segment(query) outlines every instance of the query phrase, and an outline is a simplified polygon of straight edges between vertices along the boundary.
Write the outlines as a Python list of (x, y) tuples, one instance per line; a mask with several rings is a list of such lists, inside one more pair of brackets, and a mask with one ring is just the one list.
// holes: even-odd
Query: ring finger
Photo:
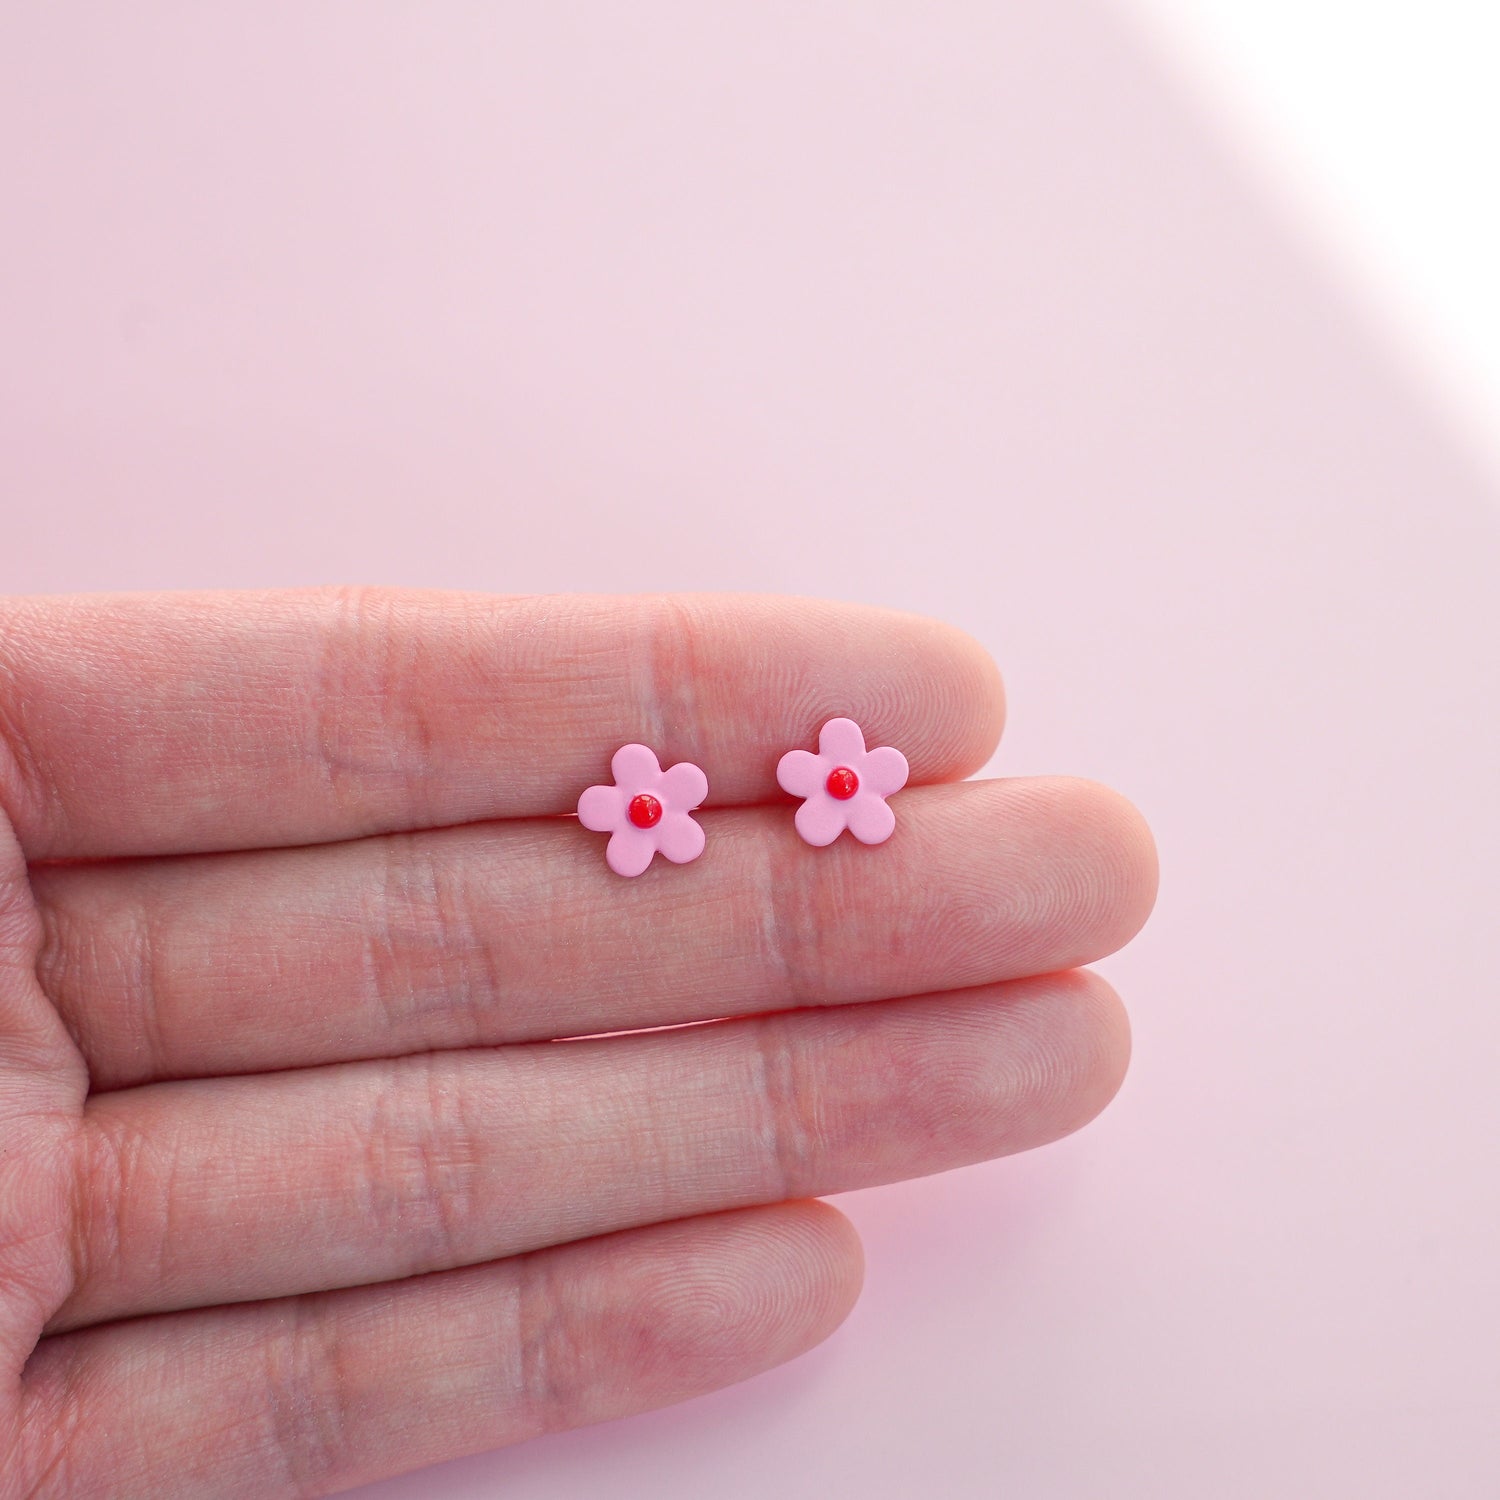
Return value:
[(767, 1015), (635, 1035), (346, 1064), (250, 1078), (157, 1084), (95, 1097), (85, 1115), (78, 1160), (75, 1289), (51, 1323), (51, 1331), (109, 1318), (381, 1281), (477, 1262), (645, 1223), (874, 1185), (1030, 1148), (1076, 1129), (1111, 1098), (1125, 1068), (1129, 1032), (1114, 993), (1097, 977), (1078, 971), (944, 995)]

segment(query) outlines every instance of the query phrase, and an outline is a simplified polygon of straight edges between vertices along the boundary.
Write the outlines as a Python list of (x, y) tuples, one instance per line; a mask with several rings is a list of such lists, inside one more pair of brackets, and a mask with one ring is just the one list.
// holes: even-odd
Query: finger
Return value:
[(1129, 802), (1091, 781), (1049, 778), (968, 783), (901, 793), (897, 834), (876, 853), (846, 837), (827, 850), (810, 849), (795, 834), (786, 808), (725, 810), (704, 815), (708, 849), (690, 872), (656, 868), (641, 880), (623, 881), (605, 868), (597, 837), (563, 821), (515, 821), (308, 849), (36, 869), (35, 886), (49, 935), (37, 971), (85, 1053), (96, 1090), (165, 1078), (248, 1072), (407, 1052), (630, 1029), (798, 1006), (848, 1002), (958, 988), (1091, 963), (1125, 943), (1145, 920), (1155, 894), (1156, 864), (1150, 833)]
[(74, 1291), (51, 1322), (54, 1330), (126, 1315), (384, 1280), (467, 1264), (644, 1223), (873, 1185), (1026, 1149), (1070, 1132), (1098, 1111), (1117, 1088), (1129, 1049), (1123, 1011), (1103, 980), (1078, 972), (957, 994), (788, 1013), (620, 1037), (422, 1056), (246, 1078), (156, 1085), (95, 1097), (86, 1113), (79, 1164)]
[(453, 1457), (663, 1406), (740, 1381), (796, 1356), (834, 1331), (859, 1293), (861, 1250), (849, 1222), (825, 1204), (791, 1203), (646, 1228), (474, 1268), (355, 1290), (147, 1319), (44, 1340), (27, 1371), (17, 1494), (110, 1495), (112, 1500), (320, 1495)]
[(572, 812), (586, 786), (607, 781), (610, 756), (624, 742), (647, 743), (666, 765), (691, 760), (707, 771), (713, 803), (747, 803), (776, 795), (775, 760), (833, 714), (854, 714), (872, 739), (904, 750), (917, 780), (955, 779), (979, 767), (993, 750), (1003, 710), (998, 675), (970, 637), (929, 619), (866, 607), (756, 595), (498, 597), (441, 592), (347, 589), (261, 593), (124, 595), (10, 600), (0, 607), (0, 732), (23, 771), (15, 825), (30, 858), (93, 857), (298, 844), (501, 817)]

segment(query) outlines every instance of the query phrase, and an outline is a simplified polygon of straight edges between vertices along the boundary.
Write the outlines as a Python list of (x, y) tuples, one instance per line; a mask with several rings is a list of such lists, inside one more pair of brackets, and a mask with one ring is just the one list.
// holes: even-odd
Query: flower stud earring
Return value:
[(795, 828), (806, 843), (819, 847), (829, 845), (847, 828), (857, 840), (869, 845), (885, 842), (895, 830), (895, 816), (885, 799), (907, 784), (909, 765), (900, 751), (888, 746), (866, 750), (863, 732), (853, 720), (840, 717), (826, 721), (819, 733), (819, 750), (816, 754), (801, 749), (787, 752), (778, 762), (777, 781), (786, 792), (805, 799), (795, 816)]
[(611, 833), (605, 854), (610, 869), (629, 878), (644, 872), (658, 851), (670, 862), (682, 864), (697, 858), (706, 846), (703, 827), (688, 815), (706, 799), (709, 786), (704, 771), (690, 762), (680, 762), (663, 771), (653, 750), (641, 744), (626, 744), (616, 751), (610, 763), (615, 785), (591, 785), (580, 796), (577, 809), (580, 824), (593, 831)]

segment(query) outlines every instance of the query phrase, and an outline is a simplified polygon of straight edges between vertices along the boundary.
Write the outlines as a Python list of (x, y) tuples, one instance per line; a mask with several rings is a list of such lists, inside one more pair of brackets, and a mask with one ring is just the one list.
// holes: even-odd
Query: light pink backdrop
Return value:
[(1126, 789), (1160, 833), (1162, 904), (1144, 938), (1106, 968), (1133, 1007), (1138, 1056), (1118, 1103), (1079, 1137), (1030, 1156), (842, 1199), (868, 1244), (868, 1292), (841, 1333), (795, 1365), (690, 1405), (372, 1487), (370, 1496), (739, 1500), (933, 1496), (1491, 1500), (1500, 1490), (1499, 1018), (1491, 957), (1498, 923), (1496, 495), (1410, 378), (1118, 14), (1098, 1), (548, 4), (8, 6), (0, 23), (0, 585), (15, 591), (378, 580), (512, 590), (760, 587), (874, 600), (944, 615), (979, 634), (1008, 671), (1013, 724), (997, 770), (1084, 772)]

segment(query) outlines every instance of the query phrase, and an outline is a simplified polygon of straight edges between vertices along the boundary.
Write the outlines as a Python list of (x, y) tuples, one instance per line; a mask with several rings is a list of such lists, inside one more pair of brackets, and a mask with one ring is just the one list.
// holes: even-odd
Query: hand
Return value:
[[(349, 590), (11, 600), (0, 614), (0, 1079), (0, 1496), (316, 1495), (460, 1454), (691, 1397), (787, 1360), (830, 1333), (858, 1295), (862, 1255), (849, 1222), (811, 1197), (947, 1169), (1050, 1141), (1091, 1119), (1117, 1089), (1129, 1048), (1124, 1013), (1104, 982), (1074, 968), (1127, 942), (1150, 910), (1156, 875), (1150, 835), (1128, 802), (1093, 783), (1060, 778), (958, 782), (990, 755), (1003, 717), (998, 675), (972, 640), (933, 621), (872, 609), (763, 597), (520, 598)], [(839, 713), (906, 753), (913, 773), (888, 844), (807, 847), (773, 778), (777, 759)], [(628, 740), (708, 771), (705, 855), (625, 880), (605, 868), (603, 839), (564, 816)]]

